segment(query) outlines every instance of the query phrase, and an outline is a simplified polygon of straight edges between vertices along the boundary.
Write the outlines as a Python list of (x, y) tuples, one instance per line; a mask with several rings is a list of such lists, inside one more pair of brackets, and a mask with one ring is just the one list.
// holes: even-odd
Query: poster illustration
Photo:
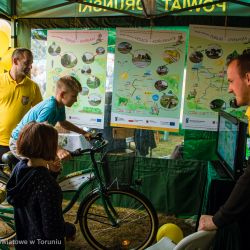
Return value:
[(233, 100), (234, 96), (228, 92), (227, 69), (227, 62), (236, 55), (244, 53), (250, 53), (250, 29), (213, 26), (206, 26), (190, 25), (190, 35), (187, 62), (187, 69), (183, 121), (183, 128), (187, 129), (217, 131), (218, 115), (218, 111), (227, 109), (228, 113), (234, 111), (230, 106), (230, 102)]
[(67, 120), (82, 127), (99, 128), (103, 128), (105, 96), (106, 73), (107, 55), (107, 39), (108, 35), (107, 31), (99, 30), (48, 30), (47, 43), (47, 79), (46, 96), (50, 96), (54, 94), (55, 90), (55, 84), (59, 78), (65, 75), (71, 75), (77, 78), (80, 82), (82, 86), (82, 91), (78, 96), (78, 100), (71, 108), (67, 108), (66, 112)]
[(115, 60), (115, 66), (113, 90), (112, 102), (111, 125), (114, 126), (154, 130), (177, 131), (179, 128), (179, 123), (181, 99), (184, 65), (186, 32), (163, 30), (151, 30), (135, 29), (117, 28), (117, 34)]
[(32, 29), (31, 32), (31, 50), (33, 54), (33, 62), (31, 72), (31, 79), (36, 82), (39, 86), (42, 96), (45, 97), (46, 87), (46, 58), (47, 38), (47, 32), (46, 30), (38, 29)]

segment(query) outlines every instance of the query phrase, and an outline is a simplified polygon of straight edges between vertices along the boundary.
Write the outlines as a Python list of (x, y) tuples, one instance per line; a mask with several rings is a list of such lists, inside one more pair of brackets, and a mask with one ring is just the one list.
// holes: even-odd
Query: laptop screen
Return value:
[(222, 160), (223, 159), (230, 168), (232, 172), (233, 170), (234, 172), (234, 166), (236, 153), (238, 134), (238, 124), (234, 124), (233, 122), (226, 119), (226, 118), (222, 116), (221, 115), (219, 123), (218, 136), (217, 155), (218, 153)]
[(226, 112), (220, 111), (219, 114), (219, 119), (217, 135), (217, 139), (216, 152), (223, 167), (231, 177), (235, 180), (242, 174), (245, 162), (246, 140), (247, 136), (246, 131), (247, 133), (247, 123), (237, 118)]

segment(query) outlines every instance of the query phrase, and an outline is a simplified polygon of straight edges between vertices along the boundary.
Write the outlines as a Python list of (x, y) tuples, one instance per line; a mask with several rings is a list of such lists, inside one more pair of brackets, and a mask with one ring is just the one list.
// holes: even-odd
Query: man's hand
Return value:
[(87, 141), (90, 141), (92, 138), (92, 134), (87, 132), (86, 131), (83, 135)]
[(66, 150), (62, 148), (58, 147), (57, 153), (57, 157), (61, 160), (66, 160), (71, 158), (71, 157), (70, 153)]
[(207, 215), (203, 215), (200, 217), (198, 231), (202, 230), (206, 231), (210, 231), (218, 229), (217, 228), (217, 227), (214, 223), (212, 219), (213, 217), (214, 216)]
[(57, 157), (55, 161), (49, 161), (48, 164), (48, 169), (53, 172), (57, 172), (56, 173), (60, 171), (62, 166), (61, 162), (62, 161), (58, 158)]

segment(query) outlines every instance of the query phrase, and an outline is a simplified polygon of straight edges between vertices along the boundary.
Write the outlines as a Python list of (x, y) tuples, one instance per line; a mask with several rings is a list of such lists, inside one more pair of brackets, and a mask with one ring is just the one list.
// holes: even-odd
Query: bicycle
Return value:
[(7, 242), (14, 239), (16, 234), (15, 230), (14, 217), (13, 210), (12, 206), (9, 205), (5, 199), (6, 191), (5, 193), (6, 185), (6, 184), (9, 178), (9, 173), (4, 171), (4, 168), (0, 168), (0, 201), (1, 199), (0, 206), (0, 248), (4, 250), (5, 250), (9, 249), (8, 244), (6, 245)]
[[(90, 190), (86, 196), (80, 200), (80, 204), (76, 215), (75, 224), (79, 222), (81, 232), (88, 243), (95, 249), (140, 249), (144, 249), (150, 245), (155, 239), (158, 228), (158, 220), (156, 212), (151, 203), (145, 196), (134, 189), (130, 187), (124, 188), (118, 188), (113, 185), (110, 187), (107, 186), (99, 169), (105, 171), (103, 159), (103, 152), (108, 143), (101, 135), (96, 135), (93, 145), (90, 149), (78, 150), (71, 152), (71, 156), (80, 156), (85, 154), (89, 154), (92, 162), (92, 167), (87, 169), (74, 172), (64, 177), (58, 181), (64, 194), (71, 192), (74, 193), (72, 197), (63, 209), (63, 213), (68, 212), (79, 199), (86, 190)], [(97, 152), (100, 157), (99, 162), (96, 158)]]

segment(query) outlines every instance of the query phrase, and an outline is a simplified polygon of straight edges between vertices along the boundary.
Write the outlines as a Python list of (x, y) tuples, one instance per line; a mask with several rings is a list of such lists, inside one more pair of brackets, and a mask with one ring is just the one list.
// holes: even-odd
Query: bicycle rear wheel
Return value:
[(158, 227), (158, 220), (157, 215), (152, 205), (145, 196), (134, 190), (131, 189), (127, 190), (110, 190), (106, 191), (105, 197), (110, 200), (118, 216), (116, 220), (118, 222), (118, 226), (112, 226), (110, 221), (102, 204), (102, 199), (99, 193), (97, 192), (91, 195), (83, 202), (83, 206), (79, 212), (79, 221), (81, 230), (88, 243), (96, 249), (144, 249), (152, 243), (155, 239)]

